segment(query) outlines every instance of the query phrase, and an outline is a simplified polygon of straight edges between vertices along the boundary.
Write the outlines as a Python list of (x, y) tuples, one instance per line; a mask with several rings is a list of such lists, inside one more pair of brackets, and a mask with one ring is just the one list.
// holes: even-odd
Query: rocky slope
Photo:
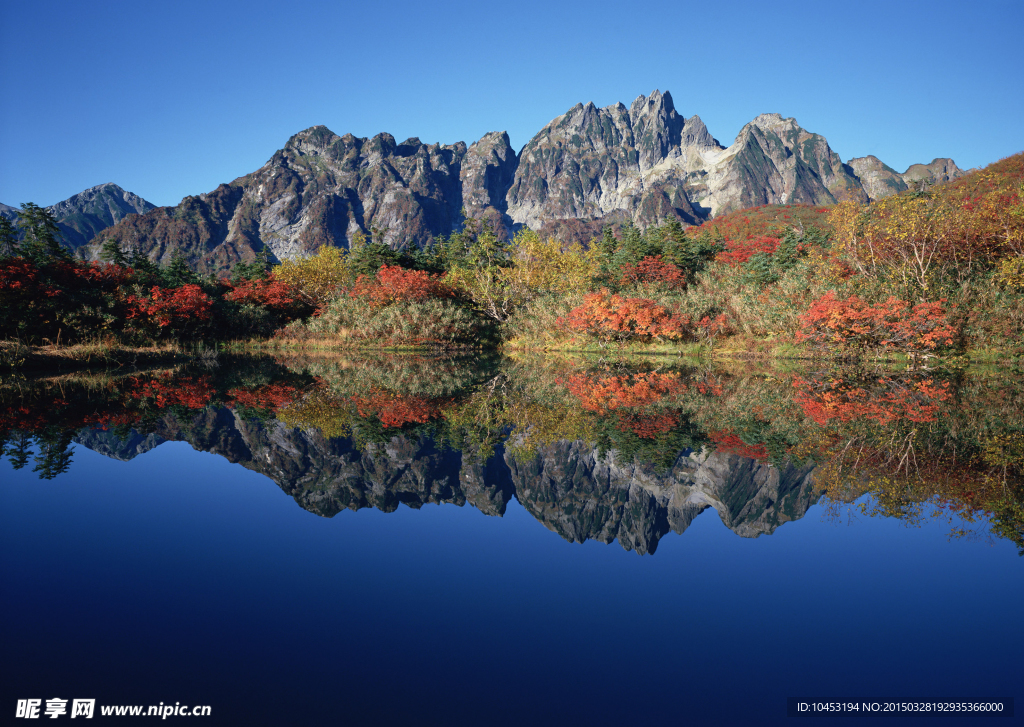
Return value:
[[(142, 214), (155, 208), (153, 204), (113, 183), (108, 183), (95, 186), (47, 208), (57, 220), (63, 236), (63, 243), (73, 251), (83, 247), (101, 231), (132, 215)], [(0, 203), (0, 214), (16, 221), (18, 209)]]
[(872, 155), (851, 159), (848, 164), (860, 181), (870, 200), (874, 201), (911, 188), (926, 189), (936, 184), (956, 179), (964, 175), (964, 171), (958, 168), (952, 159), (944, 158), (934, 160), (928, 165), (919, 164), (911, 165), (906, 172), (900, 174)]
[(121, 461), (130, 459), (168, 440), (185, 440), (198, 450), (211, 452), (271, 478), (303, 508), (328, 518), (343, 510), (373, 507), (390, 513), (403, 503), (415, 509), (430, 503), (472, 504), (486, 514), (500, 516), (513, 496), (544, 525), (571, 542), (617, 540), (624, 549), (653, 554), (661, 537), (670, 531), (682, 533), (697, 514), (712, 506), (729, 529), (746, 538), (769, 533), (786, 521), (799, 519), (817, 499), (810, 481), (810, 469), (777, 468), (733, 455), (714, 453), (682, 453), (669, 472), (658, 472), (642, 465), (617, 461), (614, 452), (601, 455), (582, 442), (560, 442), (542, 449), (534, 459), (522, 463), (501, 452), (486, 463), (449, 449), (439, 449), (430, 439), (396, 436), (387, 442), (356, 449), (349, 439), (326, 439), (318, 431), (289, 428), (279, 422), (246, 421), (227, 408), (210, 408), (185, 421), (169, 414), (156, 422), (154, 431), (144, 436), (134, 433), (122, 441), (108, 430), (84, 429), (74, 441)]
[(962, 174), (951, 160), (939, 159), (928, 165), (914, 165), (901, 176), (871, 156), (844, 164), (823, 136), (804, 130), (794, 119), (765, 113), (746, 124), (728, 148), (717, 142), (698, 116), (685, 118), (676, 111), (671, 94), (655, 91), (649, 96), (639, 96), (628, 108), (621, 103), (603, 108), (580, 103), (545, 126), (515, 155), (505, 132), (490, 132), (474, 144), (425, 144), (415, 137), (399, 143), (386, 132), (369, 139), (337, 135), (322, 125), (298, 133), (261, 168), (207, 194), (187, 197), (179, 204), (124, 219), (101, 235), (85, 254), (96, 258), (100, 242), (110, 237), (164, 262), (179, 253), (201, 272), (220, 272), (266, 248), (280, 260), (309, 255), (322, 245), (347, 246), (358, 232), (397, 248), (421, 244), (461, 228), (465, 216), (489, 220), (503, 236), (521, 225), (586, 238), (605, 223), (630, 221), (642, 227), (675, 219), (693, 225), (724, 212), (766, 204), (831, 204), (843, 200), (867, 201), (907, 186), (936, 183)]
[(697, 115), (684, 120), (676, 111), (670, 94), (656, 91), (649, 97), (639, 96), (628, 110), (621, 103), (598, 110), (593, 104), (579, 105), (550, 123), (523, 148), (514, 183), (508, 195), (510, 219), (535, 228), (550, 219), (600, 217), (622, 209), (640, 226), (659, 223), (674, 217), (692, 225), (722, 212), (765, 204), (832, 204), (841, 199), (867, 200), (862, 187), (821, 136), (804, 131), (793, 119), (784, 119), (778, 114), (762, 114), (743, 127), (733, 144), (726, 148), (713, 138)]
[[(347, 246), (358, 232), (396, 248), (427, 243), (433, 236), (449, 233), (461, 225), (463, 209), (472, 216), (500, 219), (504, 205), (503, 197), (516, 159), (505, 133), (491, 133), (468, 148), (462, 141), (454, 145), (424, 144), (414, 137), (399, 144), (386, 132), (369, 139), (337, 135), (321, 125), (297, 134), (260, 169), (202, 196), (186, 197), (178, 206), (159, 208), (138, 218), (126, 220), (102, 235), (141, 249), (154, 260), (166, 261), (176, 254), (184, 255), (198, 271), (218, 272), (266, 247), (278, 260), (307, 256), (323, 245)], [(89, 253), (95, 258), (98, 249), (94, 246)]]

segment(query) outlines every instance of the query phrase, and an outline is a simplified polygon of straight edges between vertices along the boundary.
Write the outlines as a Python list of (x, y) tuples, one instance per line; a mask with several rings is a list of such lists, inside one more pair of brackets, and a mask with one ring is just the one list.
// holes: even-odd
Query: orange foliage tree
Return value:
[(300, 300), (299, 292), (293, 284), (280, 279), (272, 274), (265, 278), (244, 279), (236, 283), (224, 282), (231, 290), (223, 296), (228, 300), (243, 304), (257, 305), (281, 311), (288, 311), (294, 308)]
[(383, 307), (396, 302), (416, 301), (420, 302), (433, 298), (446, 298), (454, 296), (452, 290), (445, 285), (442, 276), (434, 275), (424, 271), (409, 270), (402, 267), (383, 265), (374, 276), (359, 276), (350, 293), (352, 297), (362, 298), (375, 307)]
[(127, 318), (132, 319), (147, 318), (162, 328), (170, 327), (183, 328), (191, 321), (209, 319), (212, 300), (196, 284), (188, 284), (175, 288), (162, 288), (158, 286), (152, 286), (149, 297), (131, 296), (128, 303), (132, 306), (128, 311)]
[(798, 341), (844, 353), (857, 353), (869, 349), (886, 349), (916, 354), (925, 353), (953, 344), (956, 333), (948, 320), (940, 302), (919, 303), (913, 306), (894, 297), (876, 305), (869, 305), (856, 295), (840, 300), (832, 290), (812, 303), (810, 309), (799, 318), (801, 329), (795, 337)]
[(360, 416), (372, 416), (378, 419), (384, 428), (399, 428), (407, 424), (423, 424), (442, 415), (442, 409), (451, 400), (432, 398), (422, 395), (402, 395), (382, 390), (376, 390), (367, 395), (350, 397)]
[(640, 298), (629, 298), (610, 293), (608, 289), (585, 295), (583, 304), (575, 308), (566, 316), (559, 319), (559, 323), (574, 331), (585, 333), (607, 341), (624, 341), (679, 340), (687, 334), (690, 321), (686, 316), (673, 312), (651, 300)]
[(686, 274), (682, 269), (675, 265), (664, 261), (661, 255), (646, 256), (635, 265), (627, 263), (622, 265), (620, 269), (621, 273), (620, 285), (624, 286), (638, 283), (657, 284), (672, 289), (681, 289), (686, 287)]
[(596, 413), (604, 413), (625, 407), (640, 407), (649, 405), (669, 396), (687, 391), (678, 373), (639, 372), (631, 375), (621, 375), (599, 376), (582, 373), (573, 374), (560, 382), (579, 399), (584, 409)]

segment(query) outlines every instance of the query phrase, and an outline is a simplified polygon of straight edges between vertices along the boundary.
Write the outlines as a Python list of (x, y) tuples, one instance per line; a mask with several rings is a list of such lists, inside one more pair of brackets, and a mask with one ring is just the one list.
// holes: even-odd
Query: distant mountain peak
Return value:
[[(130, 215), (141, 214), (153, 209), (155, 205), (113, 183), (104, 183), (89, 188), (47, 208), (56, 219), (60, 228), (65, 246), (74, 251), (84, 246), (100, 232)], [(15, 221), (20, 210), (0, 203), (0, 215)]]

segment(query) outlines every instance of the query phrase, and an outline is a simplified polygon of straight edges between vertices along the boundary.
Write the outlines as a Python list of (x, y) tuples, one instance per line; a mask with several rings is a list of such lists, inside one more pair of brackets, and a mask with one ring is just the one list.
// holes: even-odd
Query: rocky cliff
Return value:
[(653, 554), (661, 537), (670, 531), (682, 533), (697, 514), (712, 506), (727, 526), (742, 537), (757, 537), (790, 520), (799, 519), (816, 500), (808, 468), (777, 468), (731, 454), (683, 452), (667, 473), (634, 462), (619, 462), (613, 451), (603, 455), (581, 442), (559, 442), (541, 449), (536, 457), (523, 463), (501, 452), (485, 463), (454, 450), (438, 448), (431, 439), (399, 436), (357, 450), (349, 439), (327, 439), (315, 430), (292, 429), (276, 421), (245, 420), (227, 408), (209, 408), (186, 420), (171, 415), (158, 419), (152, 432), (144, 436), (134, 432), (122, 441), (106, 430), (86, 429), (74, 441), (117, 459), (128, 460), (168, 440), (184, 440), (200, 451), (211, 452), (271, 478), (303, 508), (328, 518), (345, 509), (373, 507), (390, 513), (402, 503), (414, 508), (432, 503), (472, 504), (486, 514), (500, 516), (513, 496), (544, 525), (571, 542), (617, 540), (624, 549)]
[(508, 235), (519, 225), (588, 238), (605, 223), (630, 221), (642, 227), (677, 219), (692, 226), (720, 213), (767, 204), (829, 205), (842, 200), (868, 201), (909, 186), (946, 181), (962, 173), (950, 159), (913, 166), (901, 176), (871, 156), (844, 164), (823, 136), (805, 130), (793, 119), (764, 113), (743, 127), (730, 147), (720, 145), (698, 116), (682, 117), (668, 92), (638, 97), (628, 108), (620, 103), (603, 108), (581, 103), (551, 121), (516, 155), (505, 132), (491, 132), (472, 144), (425, 144), (415, 137), (399, 143), (386, 132), (369, 139), (337, 134), (320, 125), (294, 135), (262, 168), (206, 194), (187, 197), (178, 205), (123, 219), (98, 237), (85, 254), (96, 258), (100, 242), (110, 237), (164, 262), (179, 253), (201, 272), (221, 272), (267, 248), (280, 260), (308, 255), (323, 245), (347, 246), (358, 232), (397, 248), (420, 244), (460, 229), (465, 215), (490, 221), (499, 234)]
[(621, 103), (598, 110), (593, 104), (579, 105), (552, 121), (524, 147), (508, 201), (511, 220), (536, 227), (551, 219), (600, 217), (622, 209), (640, 226), (659, 223), (674, 217), (692, 225), (722, 212), (766, 204), (832, 204), (841, 199), (867, 200), (860, 183), (820, 135), (805, 131), (792, 119), (784, 119), (778, 114), (762, 114), (743, 127), (733, 144), (726, 148), (713, 138), (699, 117), (684, 118), (676, 112), (670, 93), (653, 92), (650, 97), (639, 96), (627, 110)]
[(626, 211), (639, 225), (653, 224), (675, 217), (689, 224), (698, 224), (707, 214), (694, 208), (687, 194), (688, 163), (721, 149), (697, 116), (686, 121), (675, 111), (670, 94), (653, 93), (650, 98), (639, 96), (628, 110), (622, 103), (599, 109), (591, 103), (577, 105), (545, 126), (521, 151), (518, 168), (507, 196), (511, 220), (536, 228), (549, 220), (572, 218), (597, 218), (618, 210)]
[(347, 247), (356, 233), (368, 234), (393, 248), (424, 244), (434, 236), (451, 232), (461, 226), (463, 209), (475, 216), (500, 218), (515, 158), (506, 133), (489, 134), (468, 148), (462, 141), (453, 145), (425, 144), (415, 137), (399, 143), (386, 132), (369, 139), (338, 135), (321, 125), (298, 133), (260, 169), (208, 194), (185, 198), (178, 206), (157, 209), (139, 218), (126, 220), (103, 234), (127, 246), (137, 247), (155, 260), (166, 261), (176, 254), (182, 254), (198, 271), (219, 272), (265, 248), (280, 260), (309, 255), (323, 245)]

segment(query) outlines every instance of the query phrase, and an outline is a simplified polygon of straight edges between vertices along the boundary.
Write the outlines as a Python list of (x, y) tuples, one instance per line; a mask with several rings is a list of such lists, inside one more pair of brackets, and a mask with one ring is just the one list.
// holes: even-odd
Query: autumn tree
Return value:
[(330, 301), (339, 296), (350, 280), (347, 250), (325, 245), (309, 258), (287, 260), (273, 268), (275, 278), (293, 287), (297, 292), (300, 298), (312, 306), (318, 312), (325, 310)]

